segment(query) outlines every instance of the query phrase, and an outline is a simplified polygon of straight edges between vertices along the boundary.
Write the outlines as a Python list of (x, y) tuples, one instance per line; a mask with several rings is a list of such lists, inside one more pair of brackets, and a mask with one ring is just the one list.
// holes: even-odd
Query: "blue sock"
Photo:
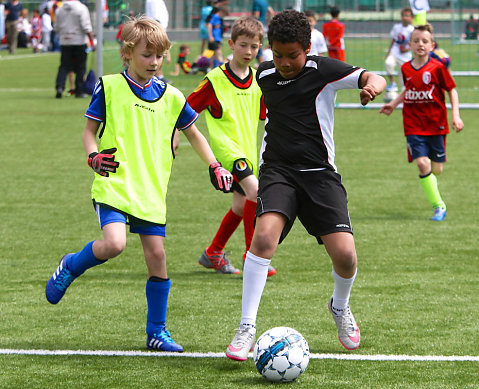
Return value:
[(96, 258), (93, 253), (92, 247), (94, 241), (91, 241), (79, 252), (76, 253), (67, 259), (66, 264), (72, 275), (77, 277), (84, 273), (88, 269), (106, 262), (107, 261), (101, 261)]
[(146, 295), (148, 308), (146, 334), (151, 335), (157, 330), (165, 326), (166, 322), (167, 308), (168, 297), (171, 284), (170, 279), (163, 279), (156, 277), (151, 277), (146, 284)]

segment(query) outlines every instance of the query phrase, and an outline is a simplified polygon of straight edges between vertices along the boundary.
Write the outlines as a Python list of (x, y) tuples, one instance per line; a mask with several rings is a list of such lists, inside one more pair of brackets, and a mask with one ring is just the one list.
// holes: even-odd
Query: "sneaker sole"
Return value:
[(237, 361), (238, 361), (242, 362), (247, 361), (248, 358), (242, 358), (225, 353), (226, 357), (227, 357), (232, 360)]

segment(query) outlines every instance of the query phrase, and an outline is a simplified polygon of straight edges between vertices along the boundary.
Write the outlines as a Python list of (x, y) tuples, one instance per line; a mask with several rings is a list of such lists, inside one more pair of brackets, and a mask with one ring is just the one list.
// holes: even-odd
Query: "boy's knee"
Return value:
[(105, 246), (109, 258), (112, 258), (117, 256), (123, 252), (126, 246), (126, 239), (116, 238), (118, 239), (112, 239), (105, 241), (106, 245)]
[(335, 252), (332, 258), (333, 264), (334, 262), (335, 267), (339, 267), (343, 271), (350, 271), (354, 269), (357, 265), (357, 256), (356, 252), (354, 248), (349, 248), (345, 247)]

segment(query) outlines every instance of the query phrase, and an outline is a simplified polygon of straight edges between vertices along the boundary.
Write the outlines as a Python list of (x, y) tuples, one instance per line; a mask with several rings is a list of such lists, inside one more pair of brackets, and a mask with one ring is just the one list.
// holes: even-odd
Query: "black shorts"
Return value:
[(216, 51), (219, 47), (220, 46), (220, 42), (215, 41), (213, 42), (208, 42), (208, 50)]
[(233, 176), (234, 180), (232, 186), (233, 191), (237, 192), (244, 196), (246, 195), (241, 186), (238, 182), (249, 176), (254, 174), (250, 166), (250, 162), (245, 159), (239, 159), (234, 161), (232, 172), (231, 172)]
[(315, 236), (318, 242), (322, 243), (321, 236), (337, 232), (353, 233), (347, 206), (347, 193), (341, 182), (341, 177), (338, 173), (327, 170), (312, 170), (304, 171), (283, 167), (262, 165), (259, 172), (259, 185), (256, 215), (258, 217), (267, 212), (277, 212), (283, 214), (288, 219), (281, 235), (279, 243), (285, 238), (291, 229), (297, 216), (310, 235)]

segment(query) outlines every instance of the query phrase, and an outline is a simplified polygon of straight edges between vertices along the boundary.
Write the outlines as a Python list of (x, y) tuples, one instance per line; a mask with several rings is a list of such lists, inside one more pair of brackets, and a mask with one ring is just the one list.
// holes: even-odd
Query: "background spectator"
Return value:
[(87, 97), (83, 92), (82, 86), (86, 69), (86, 65), (87, 55), (86, 51), (87, 47), (87, 36), (93, 44), (93, 49), (95, 49), (94, 37), (92, 31), (92, 27), (88, 8), (78, 0), (66, 0), (63, 5), (57, 10), (55, 18), (55, 30), (60, 37), (61, 61), (56, 80), (56, 98), (61, 98), (65, 87), (65, 83), (68, 72), (73, 70), (76, 76), (75, 81), (75, 98)]
[(10, 0), (5, 6), (5, 14), (6, 12), (5, 24), (7, 36), (7, 40), (8, 48), (10, 54), (14, 54), (16, 50), (17, 46), (18, 30), (18, 22), (23, 6), (18, 0)]

